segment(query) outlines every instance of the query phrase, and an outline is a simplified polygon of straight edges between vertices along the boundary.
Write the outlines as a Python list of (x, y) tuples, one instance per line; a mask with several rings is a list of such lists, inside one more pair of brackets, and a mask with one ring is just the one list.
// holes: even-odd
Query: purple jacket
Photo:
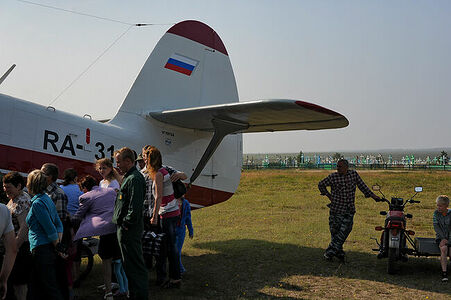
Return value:
[(74, 238), (76, 240), (86, 237), (105, 235), (116, 232), (116, 225), (112, 223), (113, 214), (116, 197), (116, 191), (111, 188), (103, 188), (96, 186), (94, 186), (91, 191), (81, 195), (79, 198), (79, 208), (72, 218), (81, 220), (80, 226)]

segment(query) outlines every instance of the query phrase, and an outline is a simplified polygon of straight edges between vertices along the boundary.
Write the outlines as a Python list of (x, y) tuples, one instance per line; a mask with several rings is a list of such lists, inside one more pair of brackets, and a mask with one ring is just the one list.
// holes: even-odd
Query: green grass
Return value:
[[(151, 285), (151, 296), (155, 299), (185, 298), (190, 299), (231, 299), (262, 298), (309, 299), (332, 298), (352, 299), (393, 297), (399, 299), (450, 299), (451, 284), (441, 284), (440, 279), (440, 266), (437, 258), (420, 258), (410, 257), (409, 262), (402, 264), (398, 275), (386, 274), (386, 260), (377, 260), (374, 252), (375, 242), (369, 237), (380, 237), (373, 227), (383, 224), (384, 217), (379, 215), (379, 210), (386, 210), (386, 205), (366, 198), (357, 190), (356, 199), (357, 213), (354, 220), (354, 228), (344, 247), (348, 257), (346, 264), (324, 262), (322, 255), (329, 241), (327, 198), (320, 196), (316, 184), (331, 172), (324, 171), (266, 170), (244, 172), (237, 192), (230, 200), (214, 206), (194, 211), (192, 215), (195, 232), (194, 240), (186, 239), (182, 259), (188, 271), (179, 290), (164, 290)], [(369, 186), (378, 183), (387, 197), (397, 196), (406, 198), (412, 196), (414, 186), (422, 185), (425, 191), (416, 197), (423, 202), (406, 208), (414, 216), (407, 228), (415, 230), (419, 237), (435, 237), (432, 225), (432, 214), (435, 208), (436, 195), (451, 193), (451, 173), (435, 172), (360, 171), (361, 176)], [(102, 295), (93, 288), (102, 282), (100, 263), (96, 263), (94, 272), (78, 293), (82, 299), (97, 299)], [(151, 271), (151, 284), (155, 279), (155, 272)]]

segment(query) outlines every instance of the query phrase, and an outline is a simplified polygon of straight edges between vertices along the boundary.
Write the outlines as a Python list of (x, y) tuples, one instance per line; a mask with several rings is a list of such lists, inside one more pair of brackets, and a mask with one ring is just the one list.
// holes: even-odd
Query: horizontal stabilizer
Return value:
[(215, 105), (155, 112), (150, 112), (149, 115), (155, 119), (162, 122), (180, 127), (208, 131), (215, 131), (215, 127), (211, 120), (219, 120), (242, 125), (240, 129), (233, 132), (236, 133), (265, 132), (295, 130), (313, 130), (339, 128), (346, 127), (349, 123), (346, 117), (338, 113), (317, 105), (306, 102), (294, 100), (263, 100)]

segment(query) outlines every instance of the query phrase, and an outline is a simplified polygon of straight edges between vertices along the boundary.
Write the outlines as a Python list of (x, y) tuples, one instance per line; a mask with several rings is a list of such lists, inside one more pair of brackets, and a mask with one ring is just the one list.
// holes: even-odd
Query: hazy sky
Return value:
[[(389, 148), (451, 147), (451, 1), (324, 1), (276, 0), (234, 1), (150, 1), (76, 0), (69, 1), (31, 0), (38, 3), (131, 23), (175, 23), (188, 19), (195, 19), (206, 23), (220, 35), (228, 51), (234, 70), (241, 101), (274, 98), (289, 98), (312, 102), (344, 114), (351, 124), (345, 129), (319, 131), (301, 131), (249, 134), (244, 135), (244, 153), (275, 152), (361, 150)], [(18, 66), (0, 87), (0, 92), (47, 106), (119, 36), (127, 30), (128, 25), (54, 10), (14, 0), (0, 0), (0, 74), (4, 73), (14, 62)], [(87, 72), (53, 104), (56, 108), (81, 115), (89, 112), (95, 119), (110, 118), (115, 114), (145, 61), (159, 39), (171, 25), (159, 25), (146, 27), (133, 27)]]

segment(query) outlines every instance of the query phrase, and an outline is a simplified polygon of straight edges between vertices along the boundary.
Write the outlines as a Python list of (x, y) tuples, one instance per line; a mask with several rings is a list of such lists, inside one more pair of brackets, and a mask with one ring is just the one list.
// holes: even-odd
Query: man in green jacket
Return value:
[(146, 188), (146, 184), (143, 175), (135, 168), (135, 156), (131, 148), (123, 147), (115, 153), (115, 158), (119, 169), (125, 174), (116, 200), (113, 218), (113, 223), (117, 224), (117, 233), (119, 244), (122, 254), (124, 268), (129, 284), (130, 299), (148, 299), (148, 274), (143, 257), (141, 241), (143, 230), (142, 210)]

